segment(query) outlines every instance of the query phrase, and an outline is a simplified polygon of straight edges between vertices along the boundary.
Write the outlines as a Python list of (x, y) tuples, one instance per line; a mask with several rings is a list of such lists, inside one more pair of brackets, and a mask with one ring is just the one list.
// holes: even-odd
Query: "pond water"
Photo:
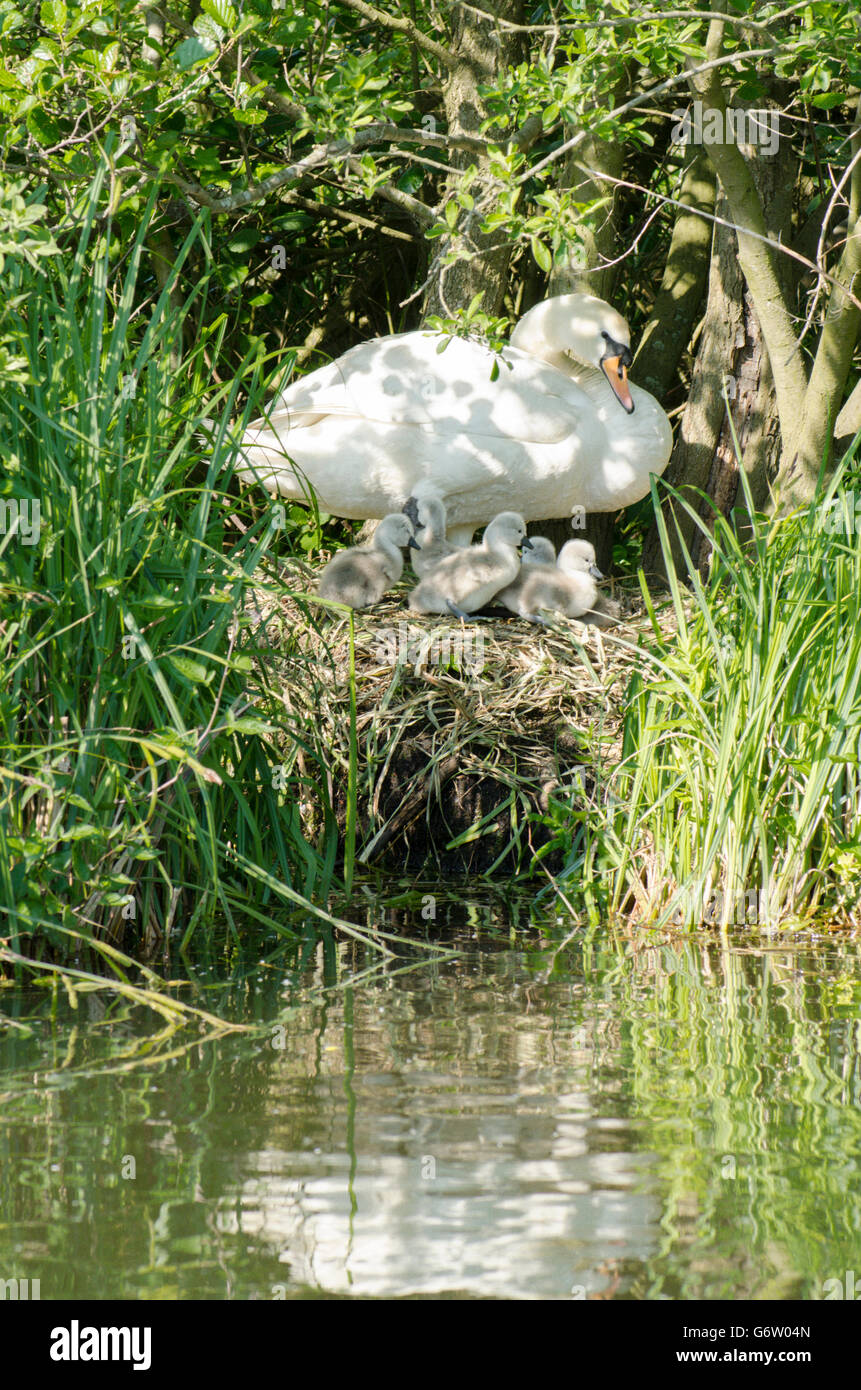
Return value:
[[(248, 1027), (243, 1033), (172, 1027), (148, 1010), (99, 992), (69, 997), (64, 990), (0, 987), (0, 991), (0, 1279), (38, 1279), (41, 1299), (251, 1299), (335, 1297), (690, 1299), (822, 1299), (861, 1277), (861, 1193), (856, 1175), (861, 1136), (861, 948), (838, 936), (657, 939), (582, 930), (527, 898), (474, 900), (442, 903), (432, 924), (417, 909), (388, 912), (385, 926), (407, 936), (396, 960), (380, 961), (364, 945), (334, 940), (299, 949), (252, 927), (195, 962), (182, 998)], [(427, 943), (454, 947), (456, 955), (432, 954)]]

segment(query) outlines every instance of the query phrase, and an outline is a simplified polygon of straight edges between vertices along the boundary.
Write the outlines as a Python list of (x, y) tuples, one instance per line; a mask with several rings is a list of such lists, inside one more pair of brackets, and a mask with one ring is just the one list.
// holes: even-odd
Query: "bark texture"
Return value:
[[(472, 153), (452, 149), (448, 162), (463, 170), (476, 163), (479, 173), (471, 192), (476, 204), (472, 212), (462, 212), (455, 236), (440, 239), (424, 303), (424, 315), (451, 316), (456, 309), (466, 307), (477, 293), (483, 292), (482, 311), (491, 314), (499, 314), (506, 289), (510, 252), (504, 228), (488, 235), (480, 230), (481, 218), (494, 208), (494, 187), (487, 161)], [(486, 117), (479, 90), (481, 84), (492, 80), (500, 68), (516, 61), (519, 49), (518, 36), (497, 26), (494, 18), (484, 18), (461, 6), (455, 6), (450, 46), (457, 59), (443, 85), (443, 105), (450, 134), (479, 136), (481, 124)], [(522, 0), (489, 0), (481, 8), (498, 17), (518, 23), (522, 17)], [(462, 252), (462, 258), (446, 267), (439, 264), (444, 254), (454, 250)], [(458, 180), (453, 176), (449, 182), (452, 191)]]

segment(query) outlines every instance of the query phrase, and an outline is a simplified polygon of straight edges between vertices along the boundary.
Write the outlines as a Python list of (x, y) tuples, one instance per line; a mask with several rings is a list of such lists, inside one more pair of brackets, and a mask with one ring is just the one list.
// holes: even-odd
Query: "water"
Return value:
[[(41, 1298), (246, 1299), (341, 1296), (380, 1297), (678, 1299), (821, 1298), (861, 1280), (861, 1195), (858, 1190), (860, 944), (836, 936), (783, 942), (746, 933), (733, 942), (585, 935), (521, 901), (442, 909), (431, 938), (458, 947), (458, 957), (438, 959), (407, 943), (399, 961), (382, 964), (356, 943), (321, 945), (303, 962), (275, 938), (229, 943), (210, 961), (198, 961), (182, 998), (252, 1028), (239, 1034), (173, 1027), (147, 1010), (101, 993), (81, 994), (0, 987), (0, 1014), (26, 1024), (0, 1033), (0, 1279), (39, 1279)], [(401, 911), (386, 924), (422, 940), (429, 925)]]

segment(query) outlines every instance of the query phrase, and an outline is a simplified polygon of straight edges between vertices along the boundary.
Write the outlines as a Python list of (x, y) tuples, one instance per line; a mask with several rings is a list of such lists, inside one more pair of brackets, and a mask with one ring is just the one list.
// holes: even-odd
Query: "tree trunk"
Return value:
[[(743, 273), (736, 232), (714, 223), (707, 306), (694, 367), (690, 392), (665, 479), (679, 489), (701, 488), (725, 516), (739, 500), (738, 462), (723, 397), (724, 382), (755, 506), (764, 509), (768, 505), (770, 482), (777, 470), (781, 449), (780, 420), (773, 376), (762, 327)], [(766, 235), (789, 242), (795, 167), (791, 151), (783, 145), (772, 158), (753, 157), (750, 171)], [(675, 507), (681, 533), (697, 567), (704, 567), (711, 547), (688, 514)], [(656, 523), (645, 538), (642, 562), (647, 578), (662, 580), (667, 577)], [(668, 502), (664, 507), (675, 571), (686, 574), (681, 545)], [(784, 258), (776, 265), (783, 297), (790, 299), (795, 272)], [(715, 515), (706, 503), (689, 492), (686, 499), (705, 520)], [(721, 190), (716, 211), (719, 217), (732, 220), (728, 200)]]
[[(735, 234), (728, 227), (715, 226), (707, 307), (694, 367), (691, 389), (665, 479), (684, 494), (696, 513), (708, 522), (715, 512), (693, 492), (696, 487), (707, 493), (721, 514), (727, 515), (734, 505), (739, 491), (738, 464), (723, 393), (725, 387), (745, 469), (751, 480), (756, 505), (763, 505), (767, 495), (767, 476), (779, 453), (779, 428), (772, 375), (760, 325), (737, 258)], [(708, 542), (688, 513), (668, 500), (663, 504), (674, 567), (683, 577), (686, 572), (679, 530), (695, 565), (703, 567), (711, 550)], [(647, 534), (641, 563), (648, 580), (667, 578), (657, 524)], [(727, 210), (721, 197), (717, 215), (725, 217)]]
[[(475, 203), (473, 211), (462, 211), (455, 235), (440, 239), (424, 304), (424, 315), (451, 316), (458, 308), (465, 308), (480, 291), (483, 295), (481, 309), (494, 316), (500, 312), (506, 288), (510, 251), (504, 229), (486, 235), (479, 229), (483, 217), (492, 210), (496, 196), (487, 161), (469, 152), (450, 150), (449, 163), (464, 170), (472, 164), (478, 165), (478, 176), (470, 191)], [(455, 6), (450, 46), (460, 60), (447, 77), (442, 93), (449, 133), (478, 136), (486, 114), (479, 92), (480, 85), (493, 79), (500, 68), (516, 60), (519, 44), (516, 34), (496, 26), (493, 18), (483, 18), (464, 6)], [(495, 16), (519, 23), (523, 0), (490, 0), (481, 7)], [(447, 267), (440, 264), (445, 255), (457, 249), (462, 257)], [(448, 192), (453, 193), (460, 180), (451, 175)]]
[(660, 289), (654, 303), (652, 314), (638, 345), (631, 377), (662, 402), (675, 379), (680, 362), (688, 346), (707, 286), (712, 242), (712, 223), (699, 213), (713, 214), (716, 194), (716, 178), (705, 153), (691, 144), (678, 200), (696, 211), (680, 210), (675, 222)]

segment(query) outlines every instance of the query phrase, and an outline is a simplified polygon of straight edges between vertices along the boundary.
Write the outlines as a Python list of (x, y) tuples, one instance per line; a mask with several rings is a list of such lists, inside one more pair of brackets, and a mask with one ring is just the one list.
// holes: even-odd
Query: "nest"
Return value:
[[(312, 599), (317, 572), (293, 559), (275, 581), (254, 593), (252, 612), (260, 689), (280, 704), (296, 750), (294, 757), (309, 789), (315, 781), (308, 763), (310, 730), (318, 762), (326, 770), (329, 806), (347, 833), (351, 756), (356, 785), (356, 862), (421, 874), (524, 873), (540, 850), (552, 872), (560, 861), (553, 841), (572, 803), (595, 795), (620, 756), (620, 729), (625, 698), (642, 633), (651, 632), (639, 594), (615, 590), (622, 609), (620, 622), (604, 630), (561, 616), (546, 630), (508, 614), (473, 623), (411, 613), (405, 605), (410, 582), (403, 582), (372, 609), (350, 614)], [(320, 810), (311, 794), (302, 807), (307, 833), (315, 833)]]

